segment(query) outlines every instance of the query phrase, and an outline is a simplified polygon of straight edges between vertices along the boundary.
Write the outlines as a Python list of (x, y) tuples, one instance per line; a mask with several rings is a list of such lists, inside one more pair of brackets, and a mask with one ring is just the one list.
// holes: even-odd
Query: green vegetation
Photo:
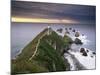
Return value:
[[(37, 37), (36, 35), (36, 38), (31, 41), (22, 51), (17, 57), (16, 59), (12, 60), (12, 63), (11, 68), (12, 74), (17, 74), (21, 73), (19, 74), (26, 73), (32, 73), (47, 72), (62, 71), (70, 70), (69, 69), (69, 65), (66, 61), (65, 63), (64, 57), (60, 54), (62, 54), (63, 50), (65, 47), (70, 45), (72, 41), (71, 38), (70, 39), (67, 35), (63, 37), (58, 35), (58, 34), (51, 29), (50, 30), (49, 36), (48, 34), (47, 36), (48, 29), (45, 29), (45, 30), (41, 32)], [(29, 59), (32, 57), (32, 58), (30, 61)], [(34, 54), (34, 57), (31, 56)], [(36, 51), (36, 47), (37, 47), (37, 51)], [(38, 47), (37, 45), (38, 43)], [(35, 54), (35, 50), (36, 52)]]
[(63, 39), (65, 46), (65, 47), (69, 47), (73, 42), (73, 40), (71, 38), (66, 35), (64, 35)]

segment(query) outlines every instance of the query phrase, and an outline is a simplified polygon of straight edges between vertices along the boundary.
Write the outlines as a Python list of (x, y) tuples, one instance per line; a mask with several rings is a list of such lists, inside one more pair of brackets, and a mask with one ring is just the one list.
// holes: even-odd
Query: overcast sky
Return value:
[(80, 23), (88, 23), (90, 24), (95, 23), (95, 17), (96, 17), (95, 13), (96, 7), (94, 6), (90, 6), (78, 5), (62, 4), (45, 3), (33, 2), (28, 2), (16, 1), (12, 1), (12, 6), (11, 4), (12, 12), (12, 17), (16, 17), (31, 18), (39, 18), (54, 19), (69, 19), (77, 21)]

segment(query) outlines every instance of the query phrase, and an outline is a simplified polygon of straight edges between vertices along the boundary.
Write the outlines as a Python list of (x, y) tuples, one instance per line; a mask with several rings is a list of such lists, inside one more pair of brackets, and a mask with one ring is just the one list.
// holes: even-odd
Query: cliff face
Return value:
[(29, 73), (44, 72), (49, 72), (60, 71), (64, 71), (69, 70), (69, 65), (67, 61), (67, 59), (65, 62), (63, 55), (62, 57), (63, 49), (64, 49), (68, 46), (69, 46), (72, 41), (68, 36), (63, 37), (58, 35), (57, 33), (50, 28), (48, 29), (49, 28), (45, 29), (40, 33), (36, 36), (36, 38), (31, 41), (22, 51), (16, 58), (15, 60), (12, 60), (12, 72), (13, 74), (24, 73)]

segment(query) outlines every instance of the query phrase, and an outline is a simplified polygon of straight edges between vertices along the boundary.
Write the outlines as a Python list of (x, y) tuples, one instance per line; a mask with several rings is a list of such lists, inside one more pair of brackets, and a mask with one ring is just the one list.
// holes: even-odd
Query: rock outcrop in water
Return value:
[(83, 48), (82, 48), (80, 49), (80, 53), (82, 53), (86, 50)]
[(72, 32), (76, 32), (75, 28), (74, 30), (73, 28)]
[(87, 53), (85, 52), (84, 51), (82, 55), (84, 56), (87, 56)]
[(89, 51), (85, 51), (84, 47), (83, 49), (82, 47), (80, 50), (80, 54), (81, 52), (83, 56), (88, 56), (87, 53)]
[(72, 28), (69, 28), (69, 30), (72, 30)]
[(74, 42), (75, 44), (79, 44), (82, 45), (83, 44), (81, 40), (78, 38), (76, 38)]
[(60, 33), (62, 33), (63, 29), (61, 28), (56, 30)]
[(95, 54), (97, 53), (93, 52), (94, 55), (97, 55)]
[(80, 33), (79, 32), (75, 32), (75, 37), (79, 37), (80, 35)]

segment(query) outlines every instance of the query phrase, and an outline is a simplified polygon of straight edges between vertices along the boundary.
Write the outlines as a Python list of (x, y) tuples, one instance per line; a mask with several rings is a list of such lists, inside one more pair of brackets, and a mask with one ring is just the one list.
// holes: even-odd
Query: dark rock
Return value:
[(76, 38), (74, 42), (76, 44), (83, 44), (81, 40), (77, 38)]
[(75, 29), (73, 29), (72, 32), (75, 32)]
[(67, 30), (67, 28), (64, 29)]
[(91, 56), (92, 58), (94, 57), (92, 56)]
[(61, 28), (56, 30), (60, 33), (62, 33), (63, 29)]
[(84, 56), (88, 56), (86, 52), (84, 51), (82, 55)]
[(84, 48), (81, 48), (80, 50), (80, 54), (81, 52), (83, 56), (88, 56)]
[(77, 31), (75, 34), (75, 37), (79, 37), (80, 35), (79, 31), (78, 33)]
[(70, 47), (66, 47), (66, 49), (67, 51), (71, 49)]
[(70, 34), (70, 32), (68, 31), (64, 32), (67, 34)]
[(93, 52), (91, 52), (95, 55), (97, 53)]
[(82, 48), (80, 50), (81, 53), (85, 52), (85, 50), (86, 49)]
[(64, 48), (63, 53), (69, 52), (65, 49)]
[(89, 52), (89, 50), (86, 50), (86, 52)]
[(62, 53), (60, 54), (63, 55), (65, 54), (63, 53), (69, 53), (67, 49), (63, 49)]
[(84, 34), (81, 35), (84, 36)]
[(72, 28), (69, 28), (69, 30), (72, 30)]

